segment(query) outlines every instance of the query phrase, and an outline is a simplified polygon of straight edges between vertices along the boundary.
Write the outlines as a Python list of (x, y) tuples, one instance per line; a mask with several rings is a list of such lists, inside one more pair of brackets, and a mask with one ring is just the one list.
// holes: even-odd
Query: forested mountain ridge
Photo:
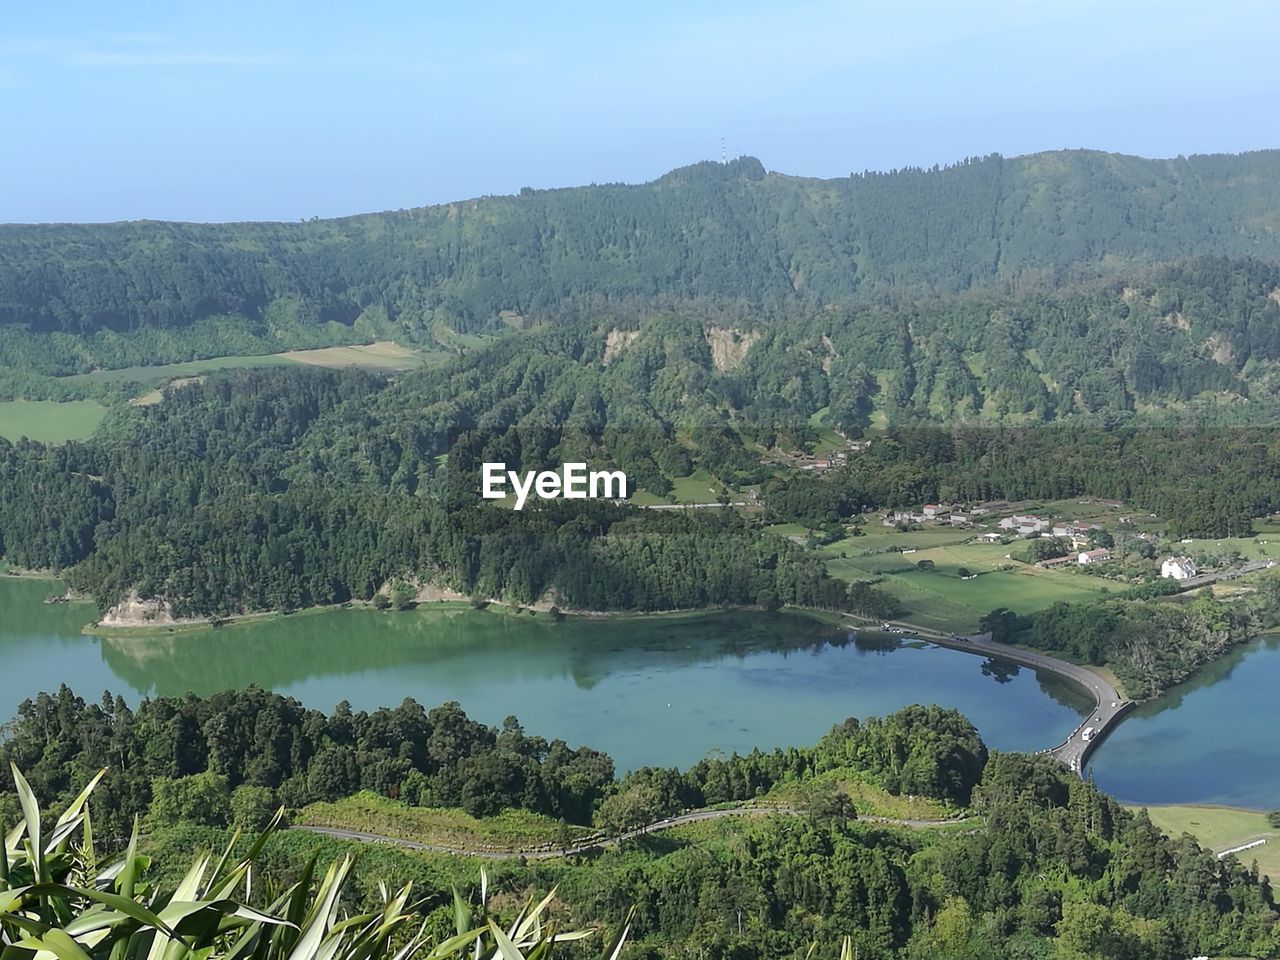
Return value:
[(707, 298), (759, 304), (793, 301), (828, 304), (886, 291), (947, 293), (997, 284), (1007, 288), (1203, 254), (1280, 258), (1280, 150), (1155, 160), (1078, 150), (1005, 159), (995, 155), (946, 167), (817, 180), (768, 173), (757, 159), (694, 164), (643, 185), (608, 185), (537, 191), (379, 214), (295, 223), (199, 224), (144, 222), (92, 225), (0, 225), (0, 323), (39, 332), (84, 332), (184, 326), (228, 314), (257, 322), (390, 324), (410, 332), (440, 318), (463, 330), (493, 326), (500, 310), (535, 316), (576, 298)]

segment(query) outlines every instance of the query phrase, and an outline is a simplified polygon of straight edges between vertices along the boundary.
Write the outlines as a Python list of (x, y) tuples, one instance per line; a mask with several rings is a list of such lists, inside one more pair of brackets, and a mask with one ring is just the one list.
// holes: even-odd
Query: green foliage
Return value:
[(133, 710), (119, 698), (88, 704), (63, 687), (56, 695), (42, 694), (22, 704), (10, 736), (0, 743), (0, 760), (17, 763), (42, 795), (65, 798), (106, 760), (113, 768), (98, 789), (106, 833), (125, 835), (134, 817), (148, 815), (152, 824), (252, 825), (279, 804), (297, 808), (318, 800), (335, 800), (365, 789), (421, 806), (462, 807), (477, 815), (491, 815), (509, 806), (589, 824), (596, 804), (613, 783), (613, 760), (598, 751), (525, 735), (514, 719), (499, 731), (471, 720), (453, 702), (428, 711), (409, 699), (393, 710), (354, 712), (344, 702), (330, 716), (302, 706), (298, 701), (254, 688), (201, 699), (195, 697), (146, 699)]
[(265, 829), (277, 812), (278, 807), (271, 788), (244, 783), (237, 787), (230, 793), (229, 810), (231, 824), (245, 831), (255, 833)]
[(227, 826), (231, 795), (226, 778), (210, 771), (177, 778), (157, 777), (151, 783), (151, 801), (149, 817), (158, 824), (171, 826), (188, 821), (203, 826)]
[(1058, 603), (1027, 618), (1028, 628), (1018, 638), (1037, 649), (1063, 654), (1082, 662), (1109, 666), (1124, 685), (1127, 695), (1135, 699), (1145, 699), (1190, 676), (1197, 667), (1216, 658), (1231, 647), (1248, 639), (1260, 615), (1263, 622), (1272, 622), (1276, 613), (1259, 600), (1253, 607), (1220, 603), (1207, 595), (1188, 603), (1173, 604), (1141, 599), (1112, 599), (1089, 603)]
[(260, 907), (249, 903), (252, 864), (268, 838), (271, 825), (242, 858), (232, 857), (236, 837), (219, 860), (199, 854), (178, 884), (169, 888), (148, 879), (149, 858), (139, 854), (136, 828), (121, 858), (100, 862), (86, 802), (102, 774), (98, 774), (46, 831), (35, 795), (16, 767), (10, 771), (23, 815), (19, 824), (3, 838), (0, 856), (0, 928), (6, 951), (16, 957), (56, 957), (62, 960), (134, 960), (153, 958), (216, 960), (374, 960), (423, 956), (436, 960), (473, 955), (487, 960), (546, 957), (555, 942), (581, 939), (585, 933), (558, 934), (542, 921), (552, 897), (521, 912), (508, 930), (498, 928), (481, 903), (481, 926), (474, 926), (470, 905), (455, 893), (457, 933), (432, 943), (424, 926), (414, 932), (422, 902), (411, 901), (412, 886), (407, 884), (393, 894), (383, 885), (380, 902), (368, 911), (349, 914), (339, 906), (352, 871), (350, 856), (332, 864), (313, 888), (315, 860), (303, 867), (300, 880)]
[[(992, 155), (941, 168), (863, 174), (821, 182), (767, 173), (755, 158), (682, 168), (644, 186), (610, 185), (539, 191), (398, 212), (301, 223), (210, 224), (6, 225), (0, 234), (0, 322), (46, 333), (125, 335), (186, 328), (218, 315), (233, 317), (239, 337), (262, 340), (281, 327), (425, 331), (439, 316), (466, 330), (495, 326), (501, 309), (536, 315), (566, 301), (661, 295), (779, 304), (805, 297), (825, 305), (879, 290), (944, 291), (1057, 276), (1077, 264), (1169, 262), (1202, 252), (1275, 257), (1280, 243), (1267, 227), (1280, 207), (1276, 152), (1188, 157), (1172, 163), (1086, 151), (1064, 151), (1010, 159)], [(962, 398), (968, 386), (964, 367), (941, 353), (937, 390)], [(1160, 371), (1161, 355), (1133, 358), (1141, 377)], [(856, 375), (836, 409), (857, 408)], [(1090, 394), (1105, 394), (1109, 381), (1085, 377)], [(1006, 379), (1026, 378), (1026, 364), (1006, 366)]]

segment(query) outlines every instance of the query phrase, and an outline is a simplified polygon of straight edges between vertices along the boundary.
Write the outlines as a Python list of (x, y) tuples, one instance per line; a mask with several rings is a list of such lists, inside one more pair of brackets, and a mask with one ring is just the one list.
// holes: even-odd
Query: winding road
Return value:
[[(525, 849), (501, 850), (462, 847), (416, 841), (367, 832), (313, 825), (291, 825), (288, 829), (312, 833), (343, 840), (392, 845), (405, 849), (499, 860), (519, 859), (530, 860), (551, 859), (590, 852), (646, 835), (693, 823), (725, 818), (772, 815), (797, 816), (805, 814), (805, 810), (784, 806), (740, 807), (692, 811), (660, 820), (642, 827), (609, 837), (594, 837), (566, 846), (547, 844)], [(917, 829), (968, 822), (968, 819), (900, 819), (872, 816), (858, 816), (858, 821)]]

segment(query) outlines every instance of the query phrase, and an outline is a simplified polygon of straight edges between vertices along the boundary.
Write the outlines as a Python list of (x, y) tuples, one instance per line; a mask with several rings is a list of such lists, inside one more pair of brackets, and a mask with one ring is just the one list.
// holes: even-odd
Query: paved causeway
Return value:
[[(1042, 751), (1056, 758), (1083, 778), (1083, 769), (1090, 753), (1129, 710), (1136, 706), (1136, 702), (1122, 698), (1117, 691), (1104, 677), (1088, 668), (1033, 651), (993, 641), (988, 634), (965, 636), (950, 635), (904, 622), (890, 621), (889, 625), (903, 629), (906, 633), (952, 649), (986, 657), (993, 657), (1052, 673), (1086, 690), (1095, 701), (1094, 710), (1077, 727), (1063, 743)], [(853, 619), (868, 622), (866, 618), (846, 615)]]

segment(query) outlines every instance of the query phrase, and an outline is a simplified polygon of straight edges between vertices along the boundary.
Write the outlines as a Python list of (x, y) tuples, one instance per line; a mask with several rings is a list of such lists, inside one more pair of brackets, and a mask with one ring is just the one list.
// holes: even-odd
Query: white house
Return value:
[(1176, 556), (1165, 559), (1161, 564), (1161, 578), (1170, 578), (1180, 581), (1196, 576), (1198, 569), (1192, 558), (1185, 556)]
[(998, 525), (1004, 529), (1014, 529), (1023, 534), (1039, 533), (1049, 528), (1049, 522), (1033, 515), (1015, 515), (1001, 519)]
[(1110, 549), (1102, 548), (1081, 552), (1078, 556), (1078, 564), (1085, 565), (1109, 561), (1111, 557)]

